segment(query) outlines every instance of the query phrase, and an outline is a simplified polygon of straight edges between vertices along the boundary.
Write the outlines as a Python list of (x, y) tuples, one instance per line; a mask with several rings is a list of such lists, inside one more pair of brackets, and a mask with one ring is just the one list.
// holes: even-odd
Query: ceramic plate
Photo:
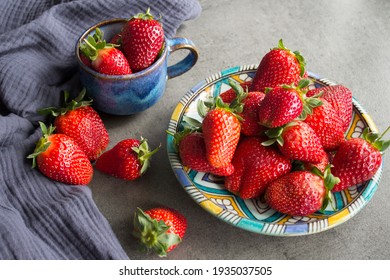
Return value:
[[(332, 228), (348, 220), (358, 213), (370, 200), (377, 188), (381, 175), (383, 167), (381, 166), (375, 176), (370, 180), (362, 184), (357, 185), (338, 193), (333, 194), (335, 211), (330, 205), (323, 213), (317, 212), (308, 216), (291, 216), (282, 214), (270, 208), (261, 199), (252, 199), (244, 200), (234, 195), (225, 189), (223, 183), (223, 178), (189, 169), (182, 165), (173, 143), (173, 136), (167, 135), (167, 150), (171, 166), (178, 180), (188, 194), (203, 208), (220, 219), (232, 225), (255, 233), (278, 236), (285, 236), (304, 235), (316, 233)], [(202, 81), (186, 93), (177, 105), (171, 117), (168, 130), (174, 133), (182, 129), (183, 115), (202, 120), (197, 111), (196, 107), (198, 99), (205, 99), (219, 94), (230, 88), (227, 80), (232, 79), (240, 83), (252, 80), (256, 70), (257, 65), (250, 65), (230, 68), (217, 73)], [(356, 99), (353, 99), (353, 117), (349, 128), (346, 134), (346, 138), (355, 138), (360, 137), (365, 127), (369, 127), (373, 132), (378, 130), (370, 117)], [(314, 81), (311, 87), (320, 87), (337, 84), (329, 80), (321, 78), (314, 74), (309, 73), (309, 77)]]

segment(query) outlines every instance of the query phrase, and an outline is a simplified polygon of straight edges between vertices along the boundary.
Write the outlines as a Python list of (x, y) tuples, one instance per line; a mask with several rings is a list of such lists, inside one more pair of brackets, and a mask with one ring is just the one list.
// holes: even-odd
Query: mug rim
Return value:
[(113, 75), (103, 74), (98, 72), (84, 64), (81, 60), (80, 55), (80, 45), (83, 39), (87, 37), (90, 33), (98, 27), (114, 23), (118, 23), (123, 22), (123, 24), (129, 20), (125, 18), (115, 18), (101, 21), (93, 25), (86, 30), (82, 34), (77, 41), (75, 50), (78, 63), (81, 68), (85, 71), (92, 75), (99, 77), (100, 79), (115, 80), (129, 80), (137, 78), (148, 74), (148, 73), (153, 71), (161, 65), (165, 59), (167, 55), (168, 48), (167, 39), (164, 34), (164, 43), (163, 47), (164, 49), (159, 58), (150, 66), (138, 72), (133, 73), (124, 75)]

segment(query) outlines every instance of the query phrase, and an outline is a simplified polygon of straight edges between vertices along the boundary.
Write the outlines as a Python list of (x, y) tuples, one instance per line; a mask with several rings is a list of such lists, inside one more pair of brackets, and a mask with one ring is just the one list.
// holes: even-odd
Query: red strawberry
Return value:
[(240, 137), (241, 126), (240, 122), (232, 112), (225, 108), (217, 107), (208, 112), (203, 121), (202, 128), (206, 149), (206, 154), (208, 162), (215, 168), (227, 167), (230, 164)]
[(270, 128), (282, 126), (288, 123), (302, 114), (306, 114), (306, 112), (311, 111), (311, 108), (319, 105), (315, 98), (304, 100), (303, 96), (306, 92), (306, 89), (310, 82), (309, 80), (303, 79), (298, 84), (298, 86), (286, 85), (278, 86), (266, 92), (266, 95), (260, 105), (258, 112), (259, 123)]
[(92, 101), (87, 101), (83, 100), (86, 92), (84, 88), (77, 98), (69, 102), (68, 101), (69, 93), (65, 91), (64, 93), (65, 97), (65, 108), (59, 108), (51, 107), (39, 110), (38, 112), (45, 115), (50, 114), (55, 117), (54, 124), (56, 128), (56, 132), (67, 135), (73, 138), (91, 161), (95, 161), (106, 148), (109, 142), (109, 135), (99, 115), (91, 106)]
[(273, 147), (266, 147), (262, 145), (263, 139), (256, 137), (247, 137), (240, 141), (233, 158), (232, 163), (234, 167), (234, 172), (232, 175), (225, 177), (225, 187), (233, 193), (244, 199), (248, 199), (257, 197), (263, 193), (268, 184), (280, 176), (289, 172), (291, 168), (291, 164), (289, 160), (277, 152), (279, 151)]
[(33, 167), (38, 166), (38, 168), (43, 174), (51, 179), (68, 184), (79, 185), (86, 185), (91, 181), (93, 174), (93, 169), (89, 160), (85, 154), (71, 137), (63, 134), (52, 134), (55, 128), (51, 126), (48, 129), (41, 121), (40, 124), (43, 134), (43, 135), (38, 142), (33, 153), (27, 157), (33, 159)]
[(241, 124), (241, 134), (248, 136), (253, 136), (260, 135), (265, 130), (264, 126), (260, 125), (258, 121), (258, 114), (261, 103), (265, 96), (265, 94), (261, 92), (249, 92), (246, 97), (243, 101), (244, 105), (243, 110), (239, 115), (242, 119)]
[(264, 127), (258, 123), (258, 111), (261, 103), (265, 96), (263, 92), (244, 92), (244, 88), (247, 88), (245, 83), (239, 84), (229, 79), (229, 84), (233, 87), (220, 95), (220, 97), (224, 103), (230, 103), (229, 107), (236, 110), (238, 114), (241, 118), (241, 134), (248, 136), (253, 136), (260, 135), (264, 131)]
[(138, 239), (141, 245), (143, 250), (147, 252), (152, 251), (156, 253), (161, 257), (165, 257), (167, 253), (174, 249), (182, 240), (185, 234), (187, 226), (187, 220), (181, 213), (174, 209), (166, 207), (155, 207), (144, 212), (138, 207), (134, 217), (134, 228), (133, 233), (134, 237)]
[(101, 172), (126, 180), (135, 180), (144, 174), (150, 165), (150, 159), (152, 155), (158, 151), (159, 147), (150, 152), (146, 139), (141, 138), (141, 141), (134, 139), (126, 139), (121, 141), (112, 148), (112, 149), (105, 152), (97, 159), (95, 166)]
[(255, 74), (250, 91), (257, 91), (264, 92), (267, 87), (273, 88), (283, 84), (297, 84), (303, 76), (305, 72), (305, 61), (301, 54), (297, 51), (293, 52), (286, 48), (283, 44), (282, 39), (280, 39), (278, 47), (270, 50), (262, 59)]
[(312, 114), (308, 114), (304, 121), (311, 126), (316, 133), (320, 140), (326, 152), (335, 150), (339, 147), (341, 143), (345, 141), (342, 121), (331, 105), (324, 98), (318, 98), (322, 101), (322, 105), (317, 107), (312, 110)]
[(125, 25), (122, 30), (122, 45), (123, 51), (129, 63), (131, 68), (134, 72), (138, 72), (150, 66), (157, 58), (163, 46), (164, 40), (164, 32), (161, 23), (155, 19), (148, 8), (145, 14), (140, 13), (130, 19)]
[(258, 113), (258, 118), (260, 124), (270, 128), (274, 127), (278, 127), (283, 125), (298, 117), (302, 113), (303, 107), (302, 100), (299, 93), (293, 89), (289, 89), (282, 87), (277, 87), (267, 92), (266, 91), (266, 95), (261, 104)]
[[(329, 173), (330, 166), (329, 165), (325, 174), (321, 174), (321, 172), (314, 174), (308, 171), (295, 171), (285, 175), (277, 179), (270, 184), (266, 190), (265, 195), (265, 199), (270, 207), (282, 213), (294, 216), (304, 216), (312, 214), (317, 211), (325, 209), (330, 199), (330, 191), (339, 180)], [(324, 185), (326, 181), (328, 185)]]
[(80, 50), (84, 56), (88, 57), (91, 61), (91, 65), (93, 69), (100, 73), (110, 75), (124, 75), (132, 73), (129, 63), (123, 53), (112, 44), (107, 44), (105, 40), (103, 40), (103, 32), (97, 27), (93, 36), (89, 35), (87, 39), (84, 39), (84, 43), (80, 46)]
[(380, 140), (390, 128), (389, 126), (386, 131), (380, 136), (376, 133), (369, 132), (368, 127), (363, 133), (363, 138), (356, 138), (350, 139), (341, 144), (334, 157), (332, 164), (333, 164), (332, 173), (336, 176), (340, 178), (340, 183), (336, 185), (333, 189), (334, 192), (338, 192), (347, 188), (364, 182), (372, 178), (379, 168), (382, 162), (382, 153), (390, 144), (390, 140), (386, 141)]
[(265, 145), (270, 145), (276, 142), (281, 153), (288, 158), (293, 160), (297, 160), (315, 163), (319, 163), (324, 157), (325, 152), (319, 139), (313, 129), (307, 124), (301, 121), (294, 121), (282, 127), (271, 129), (265, 132), (271, 139), (262, 143)]
[(206, 148), (203, 136), (203, 134), (199, 132), (185, 132), (183, 133), (177, 133), (175, 136), (179, 146), (179, 153), (182, 163), (186, 166), (196, 171), (201, 172), (211, 173), (215, 175), (223, 176), (227, 176), (233, 173), (234, 169), (232, 164), (219, 168), (215, 168), (210, 165), (207, 160), (206, 153)]
[(350, 124), (352, 117), (353, 104), (352, 103), (352, 93), (349, 89), (342, 85), (336, 85), (332, 86), (327, 86), (320, 88), (316, 88), (308, 91), (306, 95), (309, 97), (322, 93), (321, 97), (330, 103), (335, 110), (336, 113), (338, 114), (342, 121), (342, 128), (344, 133), (347, 130)]

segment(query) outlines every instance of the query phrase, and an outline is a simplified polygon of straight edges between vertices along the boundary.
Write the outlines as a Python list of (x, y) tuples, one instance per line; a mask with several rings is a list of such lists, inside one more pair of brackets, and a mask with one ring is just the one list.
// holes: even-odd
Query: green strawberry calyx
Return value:
[(362, 138), (372, 145), (374, 148), (383, 153), (390, 145), (390, 140), (384, 141), (386, 140), (381, 140), (386, 133), (390, 130), (390, 126), (381, 134), (380, 134), (376, 132), (371, 132), (369, 128), (370, 127), (365, 128), (362, 135)]
[(306, 95), (303, 96), (303, 108), (302, 112), (298, 118), (300, 120), (305, 120), (307, 116), (312, 114), (313, 113), (313, 109), (322, 105), (323, 105), (323, 101), (319, 98), (322, 96), (323, 92), (321, 92), (317, 94), (310, 97), (306, 97)]
[[(311, 172), (316, 175), (323, 179), (326, 190), (325, 198), (324, 199), (322, 204), (321, 211), (323, 212), (332, 200), (332, 194), (331, 190), (332, 190), (334, 186), (340, 182), (340, 179), (331, 173), (331, 169), (332, 165), (328, 164), (325, 168), (324, 172), (321, 172), (317, 167), (313, 166)], [(333, 208), (334, 208), (333, 204), (331, 204)]]
[(161, 257), (165, 257), (169, 248), (180, 243), (181, 239), (179, 235), (172, 233), (168, 233), (170, 226), (168, 225), (162, 220), (157, 221), (151, 217), (139, 208), (137, 208), (134, 217), (134, 225), (133, 236), (138, 239), (141, 245), (141, 251), (148, 252), (152, 251), (156, 253)]
[(150, 12), (150, 6), (146, 11), (145, 13), (139, 13), (133, 16), (131, 19), (136, 19), (149, 20), (153, 20), (154, 18), (154, 17)]
[(276, 143), (281, 146), (285, 145), (284, 144), (284, 141), (282, 135), (286, 128), (297, 125), (297, 123), (298, 122), (292, 121), (283, 126), (272, 128), (269, 129), (264, 132), (265, 134), (269, 139), (263, 142), (262, 143), (263, 146), (270, 146)]
[(248, 96), (248, 91), (243, 89), (240, 84), (230, 79), (229, 78), (228, 82), (232, 89), (236, 92), (236, 96), (230, 104), (224, 103), (222, 99), (219, 95), (215, 97), (211, 100), (199, 100), (197, 105), (197, 109), (198, 113), (201, 117), (205, 117), (208, 112), (216, 108), (220, 108), (230, 112), (236, 116), (238, 120), (242, 121), (242, 117), (238, 114), (242, 113), (244, 106), (244, 99)]
[(92, 104), (92, 99), (86, 100), (84, 99), (86, 94), (86, 90), (84, 87), (80, 92), (78, 96), (70, 101), (68, 101), (70, 96), (70, 94), (68, 91), (64, 91), (64, 107), (60, 108), (56, 107), (49, 107), (38, 110), (39, 115), (51, 115), (55, 117), (66, 114), (69, 111), (71, 111), (81, 107), (87, 106), (91, 106)]
[(48, 139), (49, 136), (53, 134), (55, 127), (51, 125), (48, 128), (43, 122), (39, 122), (42, 132), (42, 136), (36, 144), (36, 146), (32, 154), (31, 154), (26, 157), (33, 160), (32, 167), (33, 168), (37, 167), (36, 166), (36, 158), (42, 153), (46, 151), (51, 144), (51, 143)]
[(80, 51), (88, 58), (92, 61), (96, 60), (98, 58), (99, 50), (112, 48), (117, 47), (119, 47), (119, 45), (108, 43), (104, 39), (104, 33), (101, 29), (97, 28), (96, 28), (94, 34), (87, 37), (87, 39), (84, 38), (83, 42), (80, 46)]
[(299, 64), (300, 72), (300, 76), (303, 77), (305, 73), (306, 62), (305, 59), (299, 51), (295, 51), (293, 52), (289, 49), (284, 46), (283, 41), (281, 38), (278, 43), (278, 46), (274, 48), (274, 50), (276, 49), (283, 50), (287, 51), (294, 55), (297, 60)]
[(141, 168), (141, 172), (140, 170), (141, 175), (145, 173), (146, 171), (150, 166), (150, 160), (152, 156), (153, 155), (160, 149), (161, 145), (161, 143), (158, 147), (151, 151), (150, 150), (148, 143), (146, 138), (141, 137), (140, 145), (136, 147), (132, 147), (132, 149), (137, 155), (138, 160), (139, 160), (142, 167)]

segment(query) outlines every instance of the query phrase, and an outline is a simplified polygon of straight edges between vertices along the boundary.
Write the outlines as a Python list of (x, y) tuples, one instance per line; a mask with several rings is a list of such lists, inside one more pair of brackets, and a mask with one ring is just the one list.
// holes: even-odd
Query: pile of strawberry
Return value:
[[(83, 100), (86, 92), (83, 88), (78, 97), (68, 102), (69, 93), (65, 91), (65, 104), (64, 108), (51, 107), (39, 110), (40, 114), (54, 116), (54, 125), (47, 127), (44, 123), (40, 122), (43, 135), (37, 143), (34, 152), (27, 157), (33, 159), (33, 167), (37, 166), (43, 174), (53, 180), (74, 185), (85, 185), (91, 182), (93, 174), (93, 162), (96, 169), (109, 175), (126, 180), (135, 180), (144, 174), (150, 165), (151, 156), (158, 151), (159, 147), (150, 152), (147, 140), (141, 137), (141, 140), (131, 138), (120, 141), (112, 149), (105, 151), (109, 143), (109, 135), (99, 115), (91, 106), (91, 100)], [(152, 251), (162, 256), (166, 256), (167, 252), (171, 251), (182, 241), (187, 227), (187, 219), (176, 210), (168, 207), (156, 207), (143, 211), (138, 208), (135, 214), (133, 234), (139, 241), (144, 251)]]
[(80, 57), (84, 64), (89, 67), (100, 73), (110, 75), (125, 75), (138, 72), (148, 67), (154, 63), (161, 53), (164, 47), (164, 32), (161, 23), (155, 19), (149, 9), (144, 13), (140, 13), (130, 18), (124, 25), (120, 33), (117, 34), (106, 43), (103, 31), (96, 27), (94, 34), (88, 36), (80, 47)]
[[(51, 107), (39, 110), (40, 114), (46, 115), (51, 114), (54, 118), (54, 127), (51, 123), (48, 128), (42, 121), (40, 124), (43, 135), (37, 143), (34, 152), (28, 156), (33, 162), (33, 167), (37, 166), (44, 175), (53, 180), (74, 185), (85, 185), (90, 183), (94, 172), (93, 163), (96, 169), (109, 175), (126, 180), (135, 180), (144, 174), (150, 165), (151, 156), (158, 151), (159, 147), (150, 152), (147, 140), (141, 137), (141, 140), (131, 138), (120, 141), (112, 149), (105, 151), (109, 143), (109, 135), (99, 115), (91, 106), (91, 100), (84, 100), (85, 90), (83, 88), (78, 97), (68, 102), (69, 93), (65, 91), (65, 104), (64, 108)], [(187, 227), (186, 218), (176, 210), (168, 207), (156, 207), (143, 211), (138, 208), (135, 214), (133, 234), (139, 241), (145, 251), (153, 251), (164, 257), (181, 242)]]
[(65, 91), (65, 106), (62, 108), (51, 107), (38, 110), (41, 115), (50, 115), (54, 117), (53, 125), (47, 127), (44, 123), (40, 122), (41, 129), (43, 135), (37, 143), (34, 152), (27, 157), (33, 159), (33, 167), (37, 166), (40, 171), (46, 176), (54, 180), (68, 184), (79, 185), (85, 185), (91, 182), (93, 174), (93, 168), (92, 163), (95, 163), (95, 168), (104, 173), (126, 180), (135, 180), (145, 173), (150, 164), (150, 158), (159, 148), (150, 151), (147, 140), (141, 137), (141, 140), (131, 138), (123, 140), (116, 144), (112, 149), (105, 151), (109, 143), (109, 135), (99, 115), (91, 106), (92, 100), (84, 100), (86, 92), (84, 88), (76, 98), (69, 101), (69, 93)]
[(380, 166), (382, 159), (381, 153), (390, 145), (390, 141), (382, 141), (383, 135), (365, 130), (362, 138), (346, 139), (344, 135), (350, 124), (352, 116), (352, 92), (342, 85), (328, 86), (309, 90), (310, 81), (305, 70), (305, 60), (298, 51), (293, 52), (286, 48), (280, 39), (278, 47), (272, 49), (262, 58), (252, 82), (239, 84), (229, 79), (230, 89), (211, 100), (201, 101), (198, 105), (198, 112), (203, 118), (202, 123), (187, 117), (183, 118), (187, 124), (184, 130), (175, 134), (175, 140), (182, 163), (191, 169), (223, 176), (226, 189), (244, 199), (264, 197), (269, 206), (282, 213), (292, 215), (305, 216), (326, 208), (331, 198), (331, 192), (337, 192), (371, 179)]

